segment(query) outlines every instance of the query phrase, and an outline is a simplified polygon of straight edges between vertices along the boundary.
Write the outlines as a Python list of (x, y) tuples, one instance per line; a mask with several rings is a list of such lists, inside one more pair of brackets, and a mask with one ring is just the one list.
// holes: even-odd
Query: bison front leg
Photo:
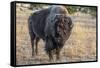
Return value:
[(51, 39), (52, 38), (46, 37), (46, 43), (45, 48), (46, 52), (49, 57), (49, 61), (53, 60), (53, 56), (52, 51), (53, 47), (53, 43)]
[(53, 59), (52, 51), (48, 51), (49, 61), (52, 61)]
[(57, 48), (56, 51), (56, 60), (59, 60), (60, 58), (60, 48)]

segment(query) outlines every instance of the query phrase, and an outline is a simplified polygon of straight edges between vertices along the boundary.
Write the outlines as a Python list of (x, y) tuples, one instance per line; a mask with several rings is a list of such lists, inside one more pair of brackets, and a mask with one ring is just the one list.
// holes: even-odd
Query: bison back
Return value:
[(31, 27), (31, 31), (34, 32), (35, 35), (41, 38), (44, 38), (45, 34), (44, 35), (44, 30), (46, 22), (45, 23), (46, 17), (47, 17), (49, 13), (49, 9), (44, 9), (33, 13), (29, 18), (29, 24), (28, 22), (30, 29)]

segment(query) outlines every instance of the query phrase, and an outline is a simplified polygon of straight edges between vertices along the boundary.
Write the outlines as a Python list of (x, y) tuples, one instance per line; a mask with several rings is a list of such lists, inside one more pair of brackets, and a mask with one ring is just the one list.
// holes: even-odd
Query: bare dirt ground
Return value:
[(27, 25), (28, 18), (32, 11), (26, 8), (17, 7), (16, 14), (17, 18), (16, 16), (16, 61), (17, 65), (23, 65), (34, 64), (38, 64), (55, 63), (68, 62), (72, 62), (89, 61), (95, 61), (96, 59), (96, 19), (91, 17), (90, 15), (86, 14), (84, 14), (80, 13), (80, 12), (73, 15), (71, 15), (72, 19), (74, 23), (74, 25), (71, 36), (70, 37), (66, 42), (62, 50), (61, 51), (61, 57), (60, 55), (61, 59), (58, 61), (54, 60), (53, 62), (50, 62), (48, 57), (44, 50), (44, 42), (42, 40), (38, 43), (39, 47), (38, 51), (39, 53), (37, 56), (31, 57), (32, 55), (31, 56), (32, 50), (31, 45), (30, 38), (28, 30), (28, 23)]

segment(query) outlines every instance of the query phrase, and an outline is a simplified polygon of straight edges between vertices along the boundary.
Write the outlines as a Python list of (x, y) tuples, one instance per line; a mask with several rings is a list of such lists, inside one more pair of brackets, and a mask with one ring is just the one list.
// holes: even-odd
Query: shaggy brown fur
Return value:
[[(56, 5), (57, 6), (52, 6), (49, 8), (38, 11), (34, 13), (30, 16), (28, 21), (29, 23), (28, 22), (29, 27), (29, 31), (31, 39), (32, 47), (32, 55), (34, 55), (34, 51), (35, 51), (37, 55), (38, 47), (38, 45), (37, 44), (40, 38), (44, 40), (45, 42), (45, 50), (48, 55), (50, 60), (54, 59), (53, 58), (53, 54), (57, 53), (56, 54), (56, 58), (58, 59), (60, 58), (59, 55), (62, 48), (65, 42), (69, 37), (71, 33), (71, 30), (73, 26), (72, 21), (70, 17), (68, 17), (68, 13), (66, 8), (64, 6), (60, 6)], [(34, 41), (36, 38), (36, 48), (34, 48)]]

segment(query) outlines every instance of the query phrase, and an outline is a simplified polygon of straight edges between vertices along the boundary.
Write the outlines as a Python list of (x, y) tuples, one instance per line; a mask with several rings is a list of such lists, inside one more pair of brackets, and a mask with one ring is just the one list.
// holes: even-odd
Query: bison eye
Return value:
[(70, 25), (69, 21), (68, 24), (69, 25)]

